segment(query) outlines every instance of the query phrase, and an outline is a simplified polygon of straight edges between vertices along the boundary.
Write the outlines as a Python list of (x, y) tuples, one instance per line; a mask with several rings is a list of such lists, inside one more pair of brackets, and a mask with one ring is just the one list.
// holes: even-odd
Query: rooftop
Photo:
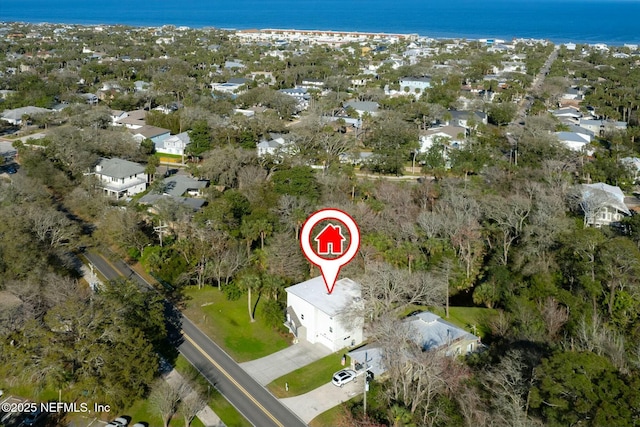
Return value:
[(145, 167), (137, 163), (117, 158), (102, 158), (96, 167), (96, 172), (98, 172), (102, 175), (115, 178), (124, 178), (137, 175), (137, 174), (144, 173)]
[(416, 340), (422, 346), (423, 350), (433, 350), (441, 347), (459, 339), (473, 339), (477, 340), (479, 338), (472, 334), (444, 320), (439, 316), (429, 312), (423, 312), (410, 317), (406, 322), (410, 328), (417, 333)]
[(298, 284), (287, 288), (286, 292), (293, 294), (306, 301), (321, 311), (331, 316), (338, 315), (348, 306), (361, 300), (361, 290), (359, 284), (347, 278), (341, 279), (337, 281), (331, 294), (328, 293), (322, 276), (318, 276)]

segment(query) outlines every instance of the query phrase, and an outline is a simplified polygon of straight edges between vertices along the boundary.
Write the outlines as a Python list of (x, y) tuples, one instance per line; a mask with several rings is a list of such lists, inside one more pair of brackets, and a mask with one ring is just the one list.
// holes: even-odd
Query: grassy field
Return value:
[[(341, 364), (342, 353), (334, 353), (277, 379), (266, 386), (277, 398), (290, 397), (306, 393), (330, 382), (333, 374), (338, 371), (345, 368)], [(289, 384), (289, 392), (286, 391), (285, 383)]]
[(261, 304), (258, 304), (255, 322), (251, 323), (249, 318), (246, 295), (235, 301), (228, 301), (222, 292), (216, 288), (208, 287), (199, 290), (195, 287), (185, 290), (186, 304), (183, 313), (239, 363), (263, 357), (283, 349), (289, 346), (291, 338), (283, 331), (276, 330), (265, 323), (261, 315)]
[(220, 418), (227, 427), (250, 427), (251, 425), (217, 390), (210, 386), (206, 379), (200, 375), (194, 367), (181, 355), (177, 359), (175, 365), (175, 369), (179, 372), (186, 378), (190, 379), (198, 384), (203, 392), (206, 390), (208, 397), (208, 403), (211, 408)]
[[(479, 307), (450, 307), (450, 318), (445, 318), (445, 309), (436, 309), (432, 310), (435, 314), (440, 315), (443, 319), (468, 331), (482, 338), (490, 332), (485, 325), (486, 325), (486, 319), (496, 314), (498, 310)], [(474, 325), (476, 329), (474, 331)]]

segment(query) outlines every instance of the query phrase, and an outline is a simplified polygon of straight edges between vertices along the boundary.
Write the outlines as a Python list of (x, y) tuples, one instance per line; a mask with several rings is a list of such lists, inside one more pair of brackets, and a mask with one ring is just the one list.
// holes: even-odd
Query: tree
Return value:
[(287, 230), (293, 232), (297, 241), (299, 238), (299, 232), (301, 227), (306, 219), (312, 211), (312, 207), (306, 199), (301, 197), (284, 194), (279, 198), (277, 207), (273, 209), (274, 212), (280, 220), (281, 223)]
[(164, 427), (168, 427), (171, 419), (178, 409), (178, 403), (181, 398), (181, 391), (179, 388), (161, 378), (156, 381), (149, 397), (149, 401), (152, 407), (160, 414)]
[(140, 150), (143, 155), (148, 156), (154, 153), (155, 151), (155, 145), (151, 139), (147, 138), (146, 138), (140, 142)]
[(264, 239), (273, 232), (273, 226), (269, 221), (261, 215), (256, 215), (252, 214), (244, 217), (241, 224), (240, 231), (247, 243), (247, 256), (249, 256), (252, 242), (259, 238), (261, 243), (261, 249), (264, 249)]
[(514, 103), (508, 102), (504, 102), (502, 103), (495, 103), (490, 106), (488, 113), (488, 120), (492, 123), (498, 126), (502, 126), (506, 125), (511, 122), (514, 118), (516, 113), (516, 107)]
[(150, 176), (152, 181), (153, 181), (154, 178), (157, 170), (157, 167), (160, 166), (160, 159), (156, 156), (152, 154), (148, 156), (147, 160), (147, 164), (145, 168), (145, 173)]
[(508, 265), (509, 253), (511, 247), (521, 235), (526, 220), (531, 210), (531, 200), (515, 193), (504, 198), (496, 196), (492, 196), (488, 197), (483, 200), (482, 209), (485, 217), (489, 223), (489, 227), (493, 226), (497, 240), (501, 246), (501, 253), (499, 256), (499, 260), (502, 265)]
[(186, 427), (190, 427), (191, 423), (196, 416), (207, 404), (205, 400), (197, 391), (193, 390), (181, 399), (178, 407), (178, 411), (183, 415)]
[(613, 316), (616, 292), (624, 290), (625, 287), (636, 288), (638, 283), (638, 275), (640, 271), (640, 251), (637, 247), (630, 239), (623, 237), (616, 237), (606, 242), (600, 246), (598, 253), (598, 260), (600, 267), (600, 275), (609, 292), (608, 304), (607, 302), (609, 316)]
[(625, 376), (615, 369), (606, 358), (587, 352), (565, 352), (556, 353), (543, 361), (535, 371), (535, 384), (531, 391), (531, 407), (539, 411), (548, 426), (584, 425), (591, 426), (614, 425), (623, 427), (635, 425), (633, 421), (640, 416), (640, 408), (637, 403), (640, 398), (637, 386), (639, 378)]
[(320, 194), (320, 188), (315, 178), (313, 170), (307, 166), (295, 166), (290, 169), (278, 170), (272, 175), (272, 179), (274, 191), (278, 194), (302, 197), (312, 202), (318, 201)]
[(236, 278), (235, 282), (238, 287), (247, 291), (247, 304), (249, 316), (251, 323), (255, 322), (255, 310), (257, 306), (257, 301), (255, 305), (252, 304), (252, 292), (254, 291), (259, 292), (262, 286), (262, 279), (261, 275), (257, 272), (251, 271), (247, 271)]
[(513, 351), (505, 355), (496, 366), (484, 373), (481, 386), (491, 394), (492, 414), (499, 426), (527, 427), (533, 425), (528, 415), (529, 400), (528, 395), (531, 373), (526, 362), (520, 353)]
[(444, 302), (446, 291), (444, 281), (436, 279), (433, 275), (425, 272), (417, 272), (411, 273), (407, 271), (394, 268), (388, 264), (379, 262), (374, 262), (366, 267), (366, 272), (360, 281), (362, 288), (362, 295), (365, 302), (365, 318), (376, 318), (384, 314), (393, 312), (398, 313), (408, 306), (415, 304), (430, 306), (441, 306)]
[(439, 236), (448, 239), (452, 247), (456, 249), (456, 254), (465, 265), (465, 276), (467, 280), (472, 279), (474, 263), (483, 255), (483, 247), (480, 239), (481, 227), (479, 222), (481, 214), (479, 205), (473, 197), (450, 188), (441, 199), (436, 202), (432, 212), (423, 212), (418, 218), (418, 223), (429, 237)]
[(264, 254), (264, 261), (266, 265), (266, 269), (269, 274), (282, 279), (289, 283), (295, 283), (304, 279), (308, 269), (308, 264), (306, 260), (303, 256), (298, 243), (290, 234), (280, 232), (273, 235), (270, 239), (270, 243), (265, 247)]
[(190, 142), (185, 149), (186, 153), (193, 156), (199, 156), (212, 148), (212, 140), (211, 131), (206, 121), (199, 121), (193, 124), (192, 130), (189, 133)]
[(418, 136), (417, 129), (411, 124), (405, 121), (399, 114), (391, 112), (386, 112), (381, 116), (375, 118), (372, 131), (366, 136), (365, 144), (373, 149), (374, 155), (374, 160), (372, 166), (374, 171), (399, 175), (403, 174), (405, 162), (410, 159), (411, 153), (418, 149)]

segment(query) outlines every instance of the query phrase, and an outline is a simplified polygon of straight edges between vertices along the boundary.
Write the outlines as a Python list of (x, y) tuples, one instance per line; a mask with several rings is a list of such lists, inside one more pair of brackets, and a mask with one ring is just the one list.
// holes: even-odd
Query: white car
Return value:
[(125, 427), (127, 426), (129, 422), (126, 418), (122, 417), (118, 417), (105, 426), (106, 427)]
[(346, 384), (356, 379), (356, 371), (349, 369), (345, 369), (335, 373), (332, 378), (332, 382), (335, 386), (342, 387)]

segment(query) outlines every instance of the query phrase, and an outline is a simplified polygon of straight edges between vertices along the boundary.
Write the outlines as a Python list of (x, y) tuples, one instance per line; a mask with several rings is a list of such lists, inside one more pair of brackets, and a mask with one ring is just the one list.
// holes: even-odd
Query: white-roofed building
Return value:
[[(478, 350), (480, 345), (480, 338), (444, 320), (438, 315), (425, 311), (409, 317), (404, 321), (403, 326), (407, 328), (412, 337), (412, 341), (424, 351), (435, 351), (442, 352), (448, 356), (466, 355)], [(386, 368), (384, 357), (384, 350), (378, 345), (373, 343), (347, 353), (351, 358), (353, 368), (357, 371), (367, 368), (377, 376), (385, 372)]]
[(587, 133), (569, 132), (564, 131), (560, 132), (556, 132), (555, 134), (560, 142), (568, 148), (574, 151), (580, 152), (584, 152), (589, 155), (593, 154), (593, 149), (588, 147), (592, 139), (590, 135)]
[(320, 343), (333, 351), (337, 351), (343, 348), (360, 344), (363, 340), (363, 329), (364, 319), (359, 319), (355, 321), (350, 317), (348, 324), (345, 320), (345, 315), (351, 307), (363, 304), (360, 285), (350, 279), (346, 278), (337, 281), (331, 294), (327, 290), (322, 276), (319, 276), (285, 289), (287, 293), (287, 318), (285, 324), (298, 340), (305, 340), (311, 343)]
[(624, 194), (620, 188), (603, 183), (596, 183), (592, 184), (582, 184), (582, 198), (580, 204), (584, 214), (584, 224), (598, 228), (604, 225), (609, 225), (613, 223), (621, 221), (625, 215), (630, 215), (630, 211), (624, 202)]
[(411, 331), (415, 333), (415, 341), (424, 351), (441, 350), (447, 355), (455, 355), (471, 353), (477, 349), (479, 338), (472, 334), (444, 320), (438, 315), (428, 312), (422, 312), (408, 318), (407, 323)]

